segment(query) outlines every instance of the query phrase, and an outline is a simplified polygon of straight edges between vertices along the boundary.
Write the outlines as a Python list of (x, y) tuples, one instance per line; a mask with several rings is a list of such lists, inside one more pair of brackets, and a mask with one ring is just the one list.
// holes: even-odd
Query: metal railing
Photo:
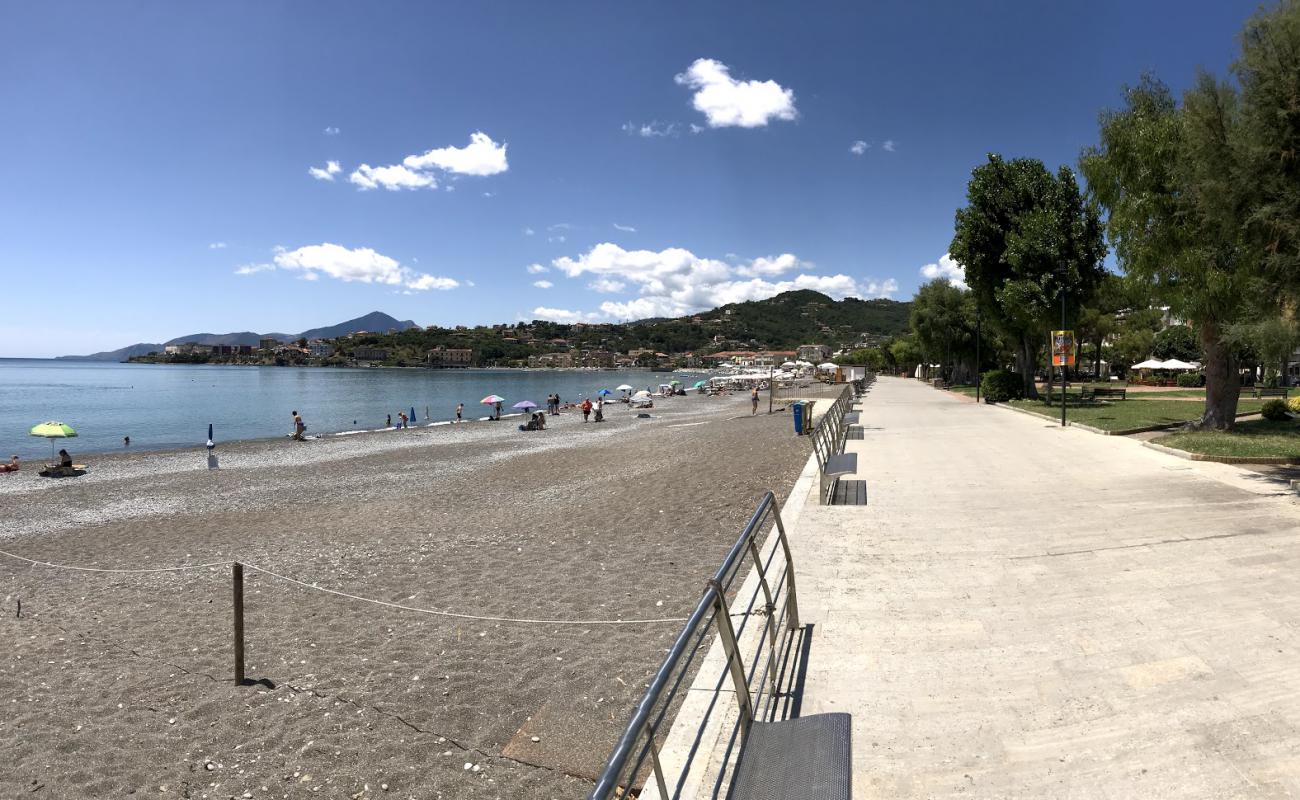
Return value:
[[(728, 716), (718, 702), (729, 679), (738, 709), (714, 786), (714, 796), (724, 796), (730, 779), (727, 770), (730, 756), (738, 753), (753, 722), (779, 719), (790, 713), (795, 677), (792, 666), (798, 658), (796, 642), (801, 632), (789, 544), (775, 496), (768, 491), (714, 576), (707, 582), (701, 598), (649, 686), (590, 795), (591, 800), (609, 800), (637, 792), (651, 780), (661, 799), (678, 798), (690, 774), (702, 764), (696, 757), (712, 754), (710, 743), (702, 741), (705, 729)], [(702, 668), (711, 630), (716, 630), (725, 659), (690, 746), (672, 755), (670, 764), (662, 757), (665, 738), (695, 674)], [(756, 580), (746, 580), (746, 565), (753, 563)], [(748, 668), (741, 648), (751, 654)], [(737, 597), (752, 582), (746, 597)]]

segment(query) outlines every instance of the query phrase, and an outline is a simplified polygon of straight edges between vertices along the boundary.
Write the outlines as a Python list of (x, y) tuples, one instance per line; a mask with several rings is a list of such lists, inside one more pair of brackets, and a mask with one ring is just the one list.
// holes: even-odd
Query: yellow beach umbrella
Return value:
[(52, 458), (55, 453), (55, 439), (72, 438), (78, 435), (74, 428), (64, 423), (55, 421), (48, 421), (34, 426), (28, 433), (32, 436), (50, 439)]

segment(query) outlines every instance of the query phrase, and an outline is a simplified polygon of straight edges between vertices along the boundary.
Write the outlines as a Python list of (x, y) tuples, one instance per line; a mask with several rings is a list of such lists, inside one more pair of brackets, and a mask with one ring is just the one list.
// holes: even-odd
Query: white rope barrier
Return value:
[(181, 571), (228, 566), (231, 562), (227, 561), (156, 568), (99, 568), (60, 564), (32, 559), (2, 550), (0, 550), (0, 554), (30, 564), (52, 568), (78, 571), (108, 573), (152, 573)]
[(307, 588), (359, 601), (402, 610), (438, 616), (477, 621), (526, 624), (571, 625), (617, 625), (675, 623), (685, 622), (687, 618), (623, 619), (609, 620), (535, 619), (476, 615), (415, 607), (360, 596), (311, 584), (261, 568), (256, 565), (245, 563), (247, 567), (272, 577)]
[[(423, 614), (475, 621), (521, 624), (574, 625), (613, 625), (684, 623), (687, 618), (665, 618), (594, 620), (548, 619), (519, 618), (479, 615), (415, 607), (361, 596), (323, 587), (274, 572), (251, 563), (243, 562), (246, 567), (271, 577), (306, 588), (366, 603)], [(29, 564), (58, 569), (104, 573), (152, 573), (175, 572), (228, 566), (233, 561), (228, 561), (154, 568), (98, 568), (61, 564), (33, 559), (0, 550), (0, 554)]]

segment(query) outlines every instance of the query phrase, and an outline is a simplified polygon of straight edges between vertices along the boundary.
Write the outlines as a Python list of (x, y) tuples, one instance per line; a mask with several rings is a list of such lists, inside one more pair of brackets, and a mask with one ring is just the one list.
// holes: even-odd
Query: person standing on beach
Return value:
[(756, 415), (759, 403), (759, 390), (757, 386), (754, 386), (751, 390), (751, 394), (752, 410), (751, 415)]
[(457, 422), (461, 422), (463, 413), (464, 407), (463, 403), (458, 403), (455, 413)]
[(306, 428), (304, 421), (297, 410), (293, 410), (292, 413), (293, 417), (294, 431), (292, 438), (298, 441), (304, 441), (304, 437), (303, 434)]
[(595, 423), (603, 422), (603, 403), (604, 405), (603, 397), (598, 397), (594, 405), (595, 415)]
[(503, 408), (503, 402), (498, 400), (495, 404), (495, 419), (500, 422)]
[(389, 413), (386, 417), (386, 428), (392, 428), (392, 417)]
[(588, 422), (589, 416), (592, 409), (592, 405), (589, 399), (584, 399), (581, 404), (580, 407), (583, 414), (583, 419), (584, 423)]
[(406, 426), (408, 421), (407, 416), (404, 412), (399, 412), (399, 422), (398, 429), (404, 429)]

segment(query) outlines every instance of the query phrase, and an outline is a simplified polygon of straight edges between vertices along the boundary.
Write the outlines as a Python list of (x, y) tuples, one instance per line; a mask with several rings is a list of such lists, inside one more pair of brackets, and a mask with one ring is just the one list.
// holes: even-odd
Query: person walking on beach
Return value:
[(292, 411), (293, 418), (294, 430), (292, 438), (298, 441), (304, 441), (304, 432), (306, 428), (304, 421), (297, 410)]
[(386, 428), (392, 428), (392, 417), (389, 413), (386, 417)]
[(583, 414), (583, 419), (584, 423), (588, 422), (590, 413), (592, 409), (592, 405), (589, 399), (584, 399), (580, 407)]
[(594, 406), (595, 416), (595, 422), (599, 423), (603, 421), (603, 406), (604, 402), (602, 397), (599, 396)]
[(461, 422), (464, 408), (464, 403), (458, 403), (455, 413), (457, 422)]
[(407, 415), (403, 412), (399, 412), (399, 421), (398, 430), (406, 428), (408, 420)]
[(751, 394), (752, 410), (751, 415), (756, 415), (759, 403), (759, 390), (757, 386), (754, 386), (751, 390)]

